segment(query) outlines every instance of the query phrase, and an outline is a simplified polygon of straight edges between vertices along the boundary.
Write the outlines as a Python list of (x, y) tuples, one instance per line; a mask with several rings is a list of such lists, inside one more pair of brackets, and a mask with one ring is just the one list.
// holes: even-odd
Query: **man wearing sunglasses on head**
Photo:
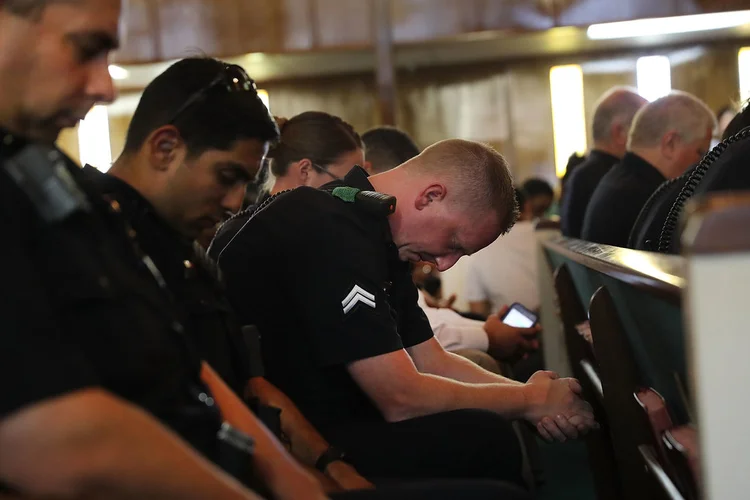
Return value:
[[(292, 498), (300, 493), (299, 488), (310, 489), (306, 476), (287, 454), (279, 453), (277, 443), (266, 442), (270, 437), (240, 400), (246, 394), (268, 400), (280, 407), (282, 416), (265, 406), (255, 408), (271, 429), (283, 430), (290, 439), (296, 456), (312, 468), (329, 447), (286, 397), (263, 379), (258, 352), (246, 344), (239, 325), (235, 322), (214, 268), (193, 241), (218, 223), (225, 213), (239, 212), (248, 182), (256, 175), (262, 158), (269, 145), (278, 138), (277, 126), (257, 94), (254, 83), (240, 67), (209, 58), (190, 58), (175, 63), (146, 87), (129, 127), (123, 153), (106, 174), (90, 166), (83, 167), (88, 183), (107, 198), (116, 200), (137, 234), (139, 244), (153, 259), (183, 314), (183, 322), (201, 357), (212, 368), (204, 370), (204, 380), (212, 387), (218, 374), (233, 392), (213, 390), (224, 418), (256, 440), (254, 461), (264, 483), (278, 498)], [(333, 457), (320, 470), (345, 487), (359, 488), (372, 486), (349, 465)]]

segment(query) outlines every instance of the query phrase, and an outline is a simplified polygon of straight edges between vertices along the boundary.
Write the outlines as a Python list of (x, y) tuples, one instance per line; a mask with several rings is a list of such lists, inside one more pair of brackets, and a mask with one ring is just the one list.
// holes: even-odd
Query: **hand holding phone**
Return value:
[(526, 354), (539, 348), (538, 334), (540, 329), (536, 324), (536, 315), (519, 304), (514, 304), (509, 308), (504, 307), (497, 315), (491, 315), (484, 324), (484, 329), (488, 336), (489, 345), (488, 352), (497, 359), (513, 362)]
[(504, 324), (518, 328), (530, 328), (536, 324), (538, 320), (538, 316), (527, 308), (519, 303), (513, 303), (501, 318)]

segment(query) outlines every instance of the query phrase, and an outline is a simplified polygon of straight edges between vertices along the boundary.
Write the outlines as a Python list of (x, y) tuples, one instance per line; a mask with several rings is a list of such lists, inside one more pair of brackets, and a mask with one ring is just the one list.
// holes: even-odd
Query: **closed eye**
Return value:
[(66, 36), (76, 50), (76, 54), (80, 62), (88, 62), (108, 54), (119, 47), (119, 41), (107, 32), (83, 32), (81, 33), (71, 33)]

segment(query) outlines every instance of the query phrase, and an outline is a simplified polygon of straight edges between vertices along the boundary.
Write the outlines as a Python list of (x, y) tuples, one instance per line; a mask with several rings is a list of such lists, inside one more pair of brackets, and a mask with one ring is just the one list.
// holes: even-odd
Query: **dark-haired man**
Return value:
[(554, 201), (554, 191), (551, 185), (546, 180), (539, 178), (530, 178), (525, 181), (522, 186), (522, 190), (526, 194), (528, 202), (531, 208), (531, 213), (534, 218), (543, 218), (549, 210)]
[(420, 150), (409, 135), (395, 127), (381, 126), (369, 130), (361, 136), (366, 148), (366, 159), (364, 167), (373, 175), (387, 171), (401, 164), (418, 155)]
[[(337, 456), (333, 456), (325, 463), (320, 461), (330, 447), (286, 397), (262, 378), (260, 363), (250, 361), (261, 356), (247, 345), (222, 291), (215, 267), (192, 242), (204, 232), (214, 227), (224, 214), (239, 211), (247, 182), (254, 177), (269, 143), (279, 138), (277, 126), (258, 96), (254, 84), (241, 68), (208, 58), (191, 58), (177, 62), (151, 82), (144, 91), (129, 128), (123, 154), (105, 175), (90, 166), (85, 168), (89, 181), (104, 195), (119, 202), (124, 214), (137, 233), (140, 246), (151, 256), (183, 311), (186, 330), (195, 343), (201, 356), (242, 399), (247, 392), (281, 408), (281, 418), (271, 418), (266, 424), (289, 437), (294, 454), (311, 468), (315, 465), (346, 488), (365, 488), (370, 484)], [(289, 458), (275, 453), (272, 448), (267, 457), (261, 449), (256, 455), (260, 470), (272, 470)], [(283, 481), (286, 485), (294, 481), (294, 471), (289, 471)], [(274, 416), (274, 412), (264, 408), (261, 412)], [(273, 491), (279, 485), (269, 484)]]
[(199, 378), (201, 366), (183, 337), (183, 327), (159, 283), (160, 275), (149, 258), (135, 247), (114, 203), (107, 203), (82, 185), (80, 171), (51, 146), (61, 129), (74, 125), (95, 103), (113, 101), (114, 91), (108, 72), (107, 54), (118, 45), (119, 0), (81, 0), (75, 1), (3, 0), (0, 5), (0, 233), (11, 236), (0, 247), (0, 259), (4, 264), (0, 303), (0, 377), (6, 386), (0, 405), (0, 484), (24, 497), (224, 499), (258, 498), (193, 450), (218, 458), (220, 448), (217, 436), (222, 420), (210, 392)]

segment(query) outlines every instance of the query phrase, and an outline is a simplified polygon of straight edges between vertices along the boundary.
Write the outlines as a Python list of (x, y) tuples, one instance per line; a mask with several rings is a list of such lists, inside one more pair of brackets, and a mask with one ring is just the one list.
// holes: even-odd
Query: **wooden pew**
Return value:
[(599, 375), (600, 371), (591, 345), (583, 332), (587, 331), (588, 322), (586, 309), (578, 296), (568, 265), (562, 263), (554, 274), (555, 287), (558, 295), (560, 315), (563, 323), (565, 344), (574, 376), (581, 382), (584, 398), (591, 403), (601, 430), (589, 434), (585, 440), (597, 498), (621, 499), (622, 482), (617, 472), (615, 453), (609, 437), (609, 421), (604, 408), (605, 404), (602, 383)]
[[(649, 412), (635, 396), (644, 389), (653, 388), (666, 397), (663, 409), (668, 426), (689, 424), (690, 404), (685, 395), (684, 385), (687, 375), (680, 303), (685, 283), (683, 273), (684, 261), (679, 257), (655, 255), (559, 237), (542, 240), (544, 252), (552, 267), (557, 268), (556, 280), (569, 360), (577, 377), (588, 377), (588, 372), (593, 372), (601, 379), (604, 413), (618, 470), (612, 484), (625, 499), (691, 498), (675, 471), (684, 469), (664, 465), (669, 458), (660, 439), (666, 429), (653, 427)], [(591, 356), (579, 344), (585, 337), (585, 315), (589, 315), (593, 344), (588, 350)], [(591, 455), (595, 476), (601, 476), (601, 463)], [(587, 366), (592, 369), (577, 370), (576, 366)], [(598, 498), (613, 498), (602, 494)]]

